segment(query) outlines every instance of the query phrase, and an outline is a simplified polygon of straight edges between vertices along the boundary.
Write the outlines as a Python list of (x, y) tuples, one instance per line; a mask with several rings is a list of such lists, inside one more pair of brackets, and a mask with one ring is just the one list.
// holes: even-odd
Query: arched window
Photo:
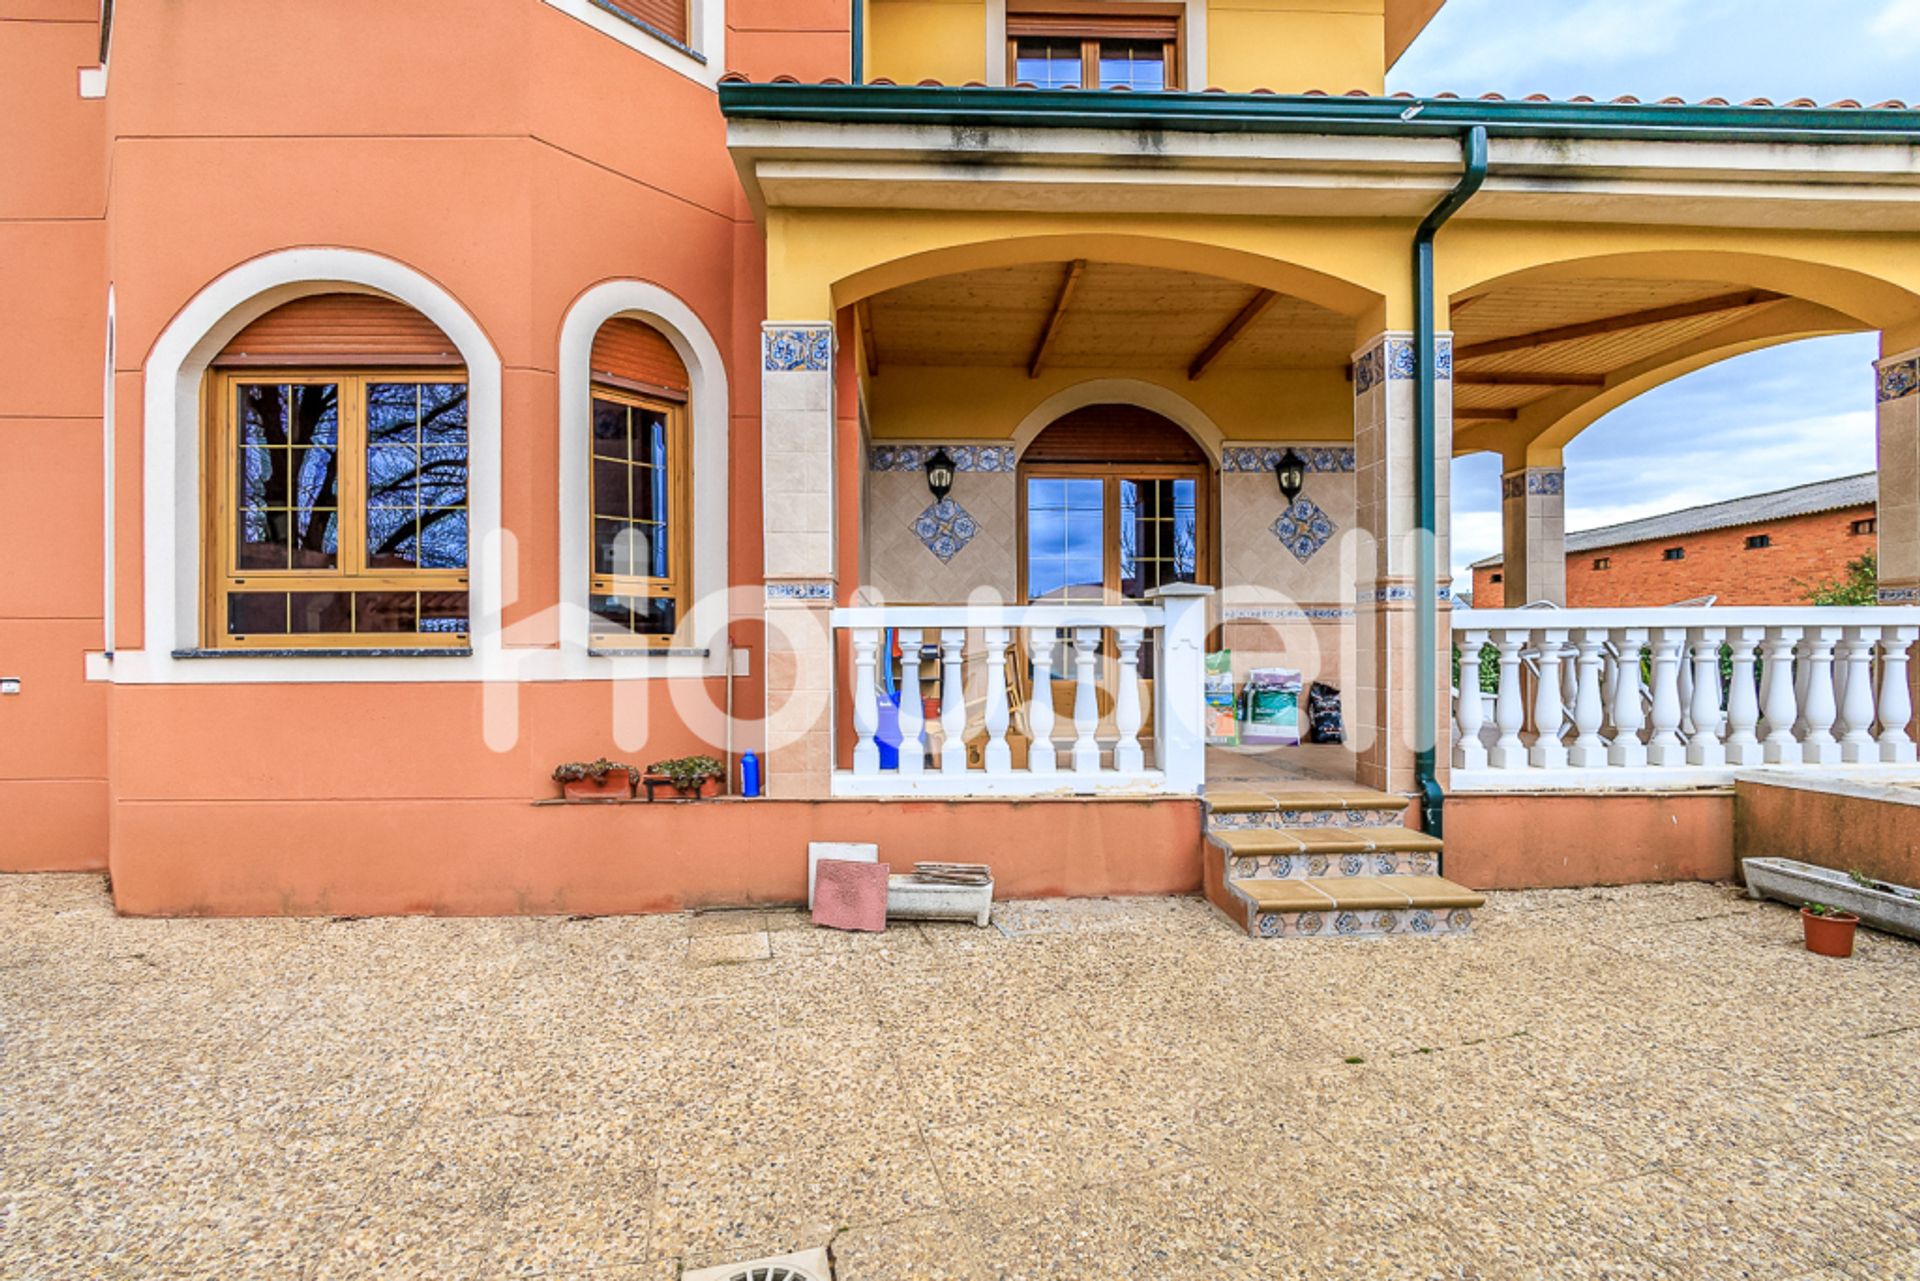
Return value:
[(673, 346), (657, 329), (630, 317), (614, 317), (600, 327), (591, 351), (591, 527), (589, 581), (590, 645), (605, 650), (670, 648), (686, 620), (690, 594), (693, 486), (688, 417), (688, 372)]
[(373, 294), (333, 293), (300, 298), (269, 311), (241, 330), (213, 360), (207, 382), (206, 644), (218, 649), (349, 649), (467, 647), (470, 638), (468, 376), (454, 345), (431, 321), (402, 303)]

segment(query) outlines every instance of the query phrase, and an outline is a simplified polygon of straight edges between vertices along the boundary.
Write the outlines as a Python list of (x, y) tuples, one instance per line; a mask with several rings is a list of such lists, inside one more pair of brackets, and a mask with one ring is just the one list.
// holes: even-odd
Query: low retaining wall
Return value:
[(882, 859), (905, 871), (917, 860), (984, 862), (993, 866), (999, 898), (1193, 893), (1200, 887), (1201, 808), (1194, 800), (872, 801), (722, 800), (695, 803), (536, 805), (488, 800), (121, 804), (116, 808), (110, 866), (116, 906), (126, 914), (182, 916), (632, 914), (717, 906), (805, 903), (807, 843), (816, 840), (876, 842)]
[(1688, 792), (1465, 793), (1448, 796), (1445, 809), (1445, 875), (1478, 890), (1574, 887), (1732, 878), (1734, 870), (1734, 795), (1728, 790)]
[(1827, 778), (1760, 779), (1743, 777), (1736, 780), (1734, 845), (1737, 858), (1760, 857), (1788, 858), (1842, 871), (1859, 870), (1880, 880), (1906, 886), (1920, 886), (1920, 789)]

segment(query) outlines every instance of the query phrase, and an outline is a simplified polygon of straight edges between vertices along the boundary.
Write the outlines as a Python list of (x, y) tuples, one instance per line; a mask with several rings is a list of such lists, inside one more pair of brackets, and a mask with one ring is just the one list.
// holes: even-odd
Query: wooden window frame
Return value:
[(1020, 84), (1017, 73), (1018, 45), (1021, 38), (1049, 38), (1079, 41), (1081, 48), (1081, 89), (1100, 89), (1099, 51), (1102, 40), (1163, 40), (1164, 91), (1183, 89), (1182, 64), (1185, 6), (1177, 4), (1126, 4), (1124, 14), (1115, 12), (1116, 5), (1095, 0), (1057, 0), (1030, 8), (1010, 8), (1007, 16), (1006, 85)]
[[(603, 400), (663, 415), (667, 423), (669, 488), (669, 574), (665, 577), (599, 574), (593, 565), (597, 554), (597, 490), (593, 476), (592, 412), (589, 408), (587, 534), (589, 622), (589, 648), (604, 652), (625, 649), (672, 649), (687, 626), (691, 604), (686, 598), (691, 578), (691, 545), (694, 532), (691, 439), (687, 399), (682, 393), (635, 391), (642, 384), (596, 375), (590, 385), (590, 400)], [(591, 600), (602, 595), (667, 599), (675, 601), (675, 632), (657, 635), (611, 630), (603, 619), (591, 612)]]
[(1195, 582), (1200, 586), (1214, 583), (1213, 561), (1219, 550), (1213, 545), (1214, 491), (1212, 468), (1206, 463), (1176, 464), (1130, 463), (1095, 464), (1050, 462), (1023, 464), (1017, 469), (1018, 589), (1021, 603), (1045, 604), (1030, 600), (1028, 578), (1028, 480), (1035, 478), (1099, 479), (1103, 481), (1103, 529), (1106, 535), (1103, 558), (1102, 604), (1128, 603), (1120, 594), (1119, 485), (1120, 480), (1192, 479), (1196, 482), (1195, 525)]
[[(466, 568), (375, 571), (366, 569), (366, 472), (367, 462), (366, 385), (387, 382), (457, 384), (472, 389), (464, 367), (455, 372), (444, 366), (326, 367), (297, 362), (275, 368), (222, 366), (209, 372), (202, 400), (208, 419), (203, 435), (203, 466), (208, 500), (203, 518), (203, 643), (211, 650), (324, 650), (465, 649), (471, 645), (471, 630), (457, 632), (289, 633), (234, 636), (227, 630), (230, 598), (251, 593), (235, 589), (271, 584), (286, 592), (462, 592), (472, 604), (470, 523)], [(328, 570), (239, 568), (235, 521), (240, 389), (246, 385), (336, 385), (339, 531), (336, 566)], [(471, 433), (469, 427), (468, 479), (471, 483)]]

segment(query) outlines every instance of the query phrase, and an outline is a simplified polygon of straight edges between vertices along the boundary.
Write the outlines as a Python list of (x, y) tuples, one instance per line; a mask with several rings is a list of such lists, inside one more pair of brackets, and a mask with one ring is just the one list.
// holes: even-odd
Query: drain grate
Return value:
[(832, 1281), (831, 1267), (825, 1249), (815, 1249), (791, 1254), (705, 1268), (683, 1274), (682, 1281)]

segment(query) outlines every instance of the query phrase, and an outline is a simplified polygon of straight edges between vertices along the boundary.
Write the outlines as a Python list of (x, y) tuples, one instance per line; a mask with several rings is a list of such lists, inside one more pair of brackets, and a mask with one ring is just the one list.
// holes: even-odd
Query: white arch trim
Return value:
[(559, 353), (559, 527), (560, 641), (570, 667), (586, 661), (589, 635), (591, 349), (599, 329), (609, 320), (627, 315), (658, 330), (673, 346), (688, 370), (693, 489), (692, 563), (690, 634), (709, 650), (702, 665), (706, 675), (724, 675), (727, 647), (729, 402), (726, 372), (717, 344), (692, 308), (666, 289), (640, 280), (607, 280), (583, 293), (569, 310), (563, 324)]
[[(501, 360), (477, 322), (443, 287), (399, 262), (364, 251), (336, 248), (302, 248), (274, 252), (237, 266), (202, 289), (169, 323), (148, 355), (143, 379), (143, 530), (144, 648), (95, 661), (92, 674), (122, 683), (180, 683), (470, 680), (483, 677), (500, 653), (505, 549), (501, 535)], [(199, 650), (201, 582), (201, 385), (211, 360), (238, 331), (263, 313), (301, 296), (342, 291), (377, 293), (415, 308), (452, 339), (466, 366), (469, 388), (469, 492), (472, 655), (459, 657), (175, 657), (176, 652)]]
[(1068, 387), (1048, 397), (1026, 415), (1012, 433), (1017, 456), (1023, 454), (1038, 434), (1066, 413), (1095, 404), (1130, 404), (1155, 412), (1177, 423), (1205, 449), (1217, 467), (1221, 460), (1225, 435), (1209, 416), (1179, 394), (1157, 383), (1127, 378), (1097, 378)]

